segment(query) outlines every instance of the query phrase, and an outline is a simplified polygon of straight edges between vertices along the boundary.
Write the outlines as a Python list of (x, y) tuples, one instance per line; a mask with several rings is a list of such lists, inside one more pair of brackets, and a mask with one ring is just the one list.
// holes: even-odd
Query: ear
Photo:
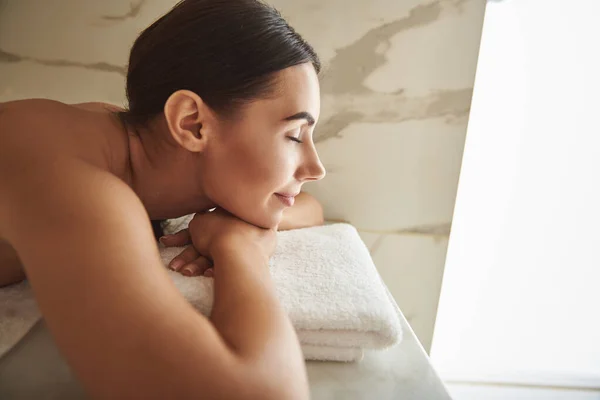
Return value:
[(164, 114), (171, 136), (183, 147), (192, 152), (200, 152), (206, 147), (209, 131), (212, 126), (212, 120), (208, 106), (202, 100), (198, 95), (191, 91), (187, 90), (179, 90), (170, 95), (164, 106)]

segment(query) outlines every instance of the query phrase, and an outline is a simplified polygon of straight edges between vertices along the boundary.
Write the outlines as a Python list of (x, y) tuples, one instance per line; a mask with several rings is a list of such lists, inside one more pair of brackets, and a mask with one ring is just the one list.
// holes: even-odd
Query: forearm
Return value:
[(287, 315), (279, 302), (269, 270), (268, 260), (259, 253), (245, 246), (243, 253), (235, 250), (226, 251), (219, 257), (215, 257), (214, 303), (210, 320), (223, 338), (237, 355), (252, 365), (255, 372), (275, 386), (288, 385), (286, 397), (297, 399), (308, 399), (308, 386), (304, 360), (295, 331)]
[(283, 230), (296, 229), (320, 225), (324, 223), (323, 209), (320, 203), (314, 197), (307, 193), (301, 192), (295, 199), (295, 204), (291, 207), (284, 210), (281, 222), (278, 227), (278, 230)]

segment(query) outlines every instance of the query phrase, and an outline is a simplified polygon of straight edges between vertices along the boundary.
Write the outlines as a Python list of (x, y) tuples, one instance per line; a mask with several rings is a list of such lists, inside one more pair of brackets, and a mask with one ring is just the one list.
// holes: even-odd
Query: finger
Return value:
[(203, 275), (206, 270), (210, 268), (210, 264), (206, 258), (201, 256), (187, 264), (181, 269), (181, 273), (186, 276), (198, 276)]
[(206, 277), (213, 277), (214, 275), (214, 267), (213, 269), (212, 267), (205, 270), (203, 275)]
[(191, 243), (190, 233), (188, 229), (184, 229), (174, 234), (166, 235), (162, 236), (159, 240), (161, 243), (167, 247), (179, 247), (184, 246)]
[(199, 257), (200, 255), (193, 246), (190, 245), (185, 249), (177, 256), (173, 258), (169, 264), (169, 268), (175, 271), (177, 271), (182, 267), (187, 264)]

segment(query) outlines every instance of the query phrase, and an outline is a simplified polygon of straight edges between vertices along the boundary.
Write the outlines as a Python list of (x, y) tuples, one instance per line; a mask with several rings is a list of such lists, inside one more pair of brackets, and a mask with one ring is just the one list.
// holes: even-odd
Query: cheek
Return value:
[(287, 186), (293, 178), (297, 155), (284, 146), (274, 146), (268, 150), (264, 148), (247, 155), (245, 158), (241, 158), (239, 168), (243, 171), (240, 175), (245, 176), (248, 183), (252, 183), (255, 188), (264, 191), (274, 192), (282, 189)]
[(215, 172), (209, 174), (213, 196), (212, 200), (224, 207), (228, 206), (235, 209), (252, 204), (257, 207), (262, 207), (275, 192), (287, 189), (295, 189), (293, 181), (294, 173), (297, 162), (298, 152), (293, 151), (293, 147), (286, 147), (286, 143), (274, 143), (270, 146), (250, 144), (246, 143), (229, 149), (211, 163), (210, 169)]
[[(294, 177), (297, 164), (297, 155), (289, 150), (287, 153), (280, 154), (270, 165), (265, 168), (264, 174), (264, 178), (268, 177), (268, 181), (269, 189), (272, 193), (285, 190), (290, 191), (296, 189), (298, 185), (294, 181)], [(265, 179), (265, 186), (267, 183), (267, 179)]]
[(284, 208), (272, 194), (285, 189), (296, 189), (293, 180), (294, 169), (296, 164), (295, 153), (284, 148), (276, 151), (269, 149), (232, 153), (210, 166), (215, 170), (210, 179), (213, 196), (211, 200), (240, 218), (255, 225), (270, 228), (279, 223)]

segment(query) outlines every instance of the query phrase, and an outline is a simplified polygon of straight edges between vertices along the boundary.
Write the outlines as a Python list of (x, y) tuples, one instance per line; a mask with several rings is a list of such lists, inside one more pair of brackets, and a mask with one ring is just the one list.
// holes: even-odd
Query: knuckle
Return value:
[(196, 250), (193, 246), (188, 246), (186, 250), (186, 255), (191, 256), (197, 257), (198, 254)]

